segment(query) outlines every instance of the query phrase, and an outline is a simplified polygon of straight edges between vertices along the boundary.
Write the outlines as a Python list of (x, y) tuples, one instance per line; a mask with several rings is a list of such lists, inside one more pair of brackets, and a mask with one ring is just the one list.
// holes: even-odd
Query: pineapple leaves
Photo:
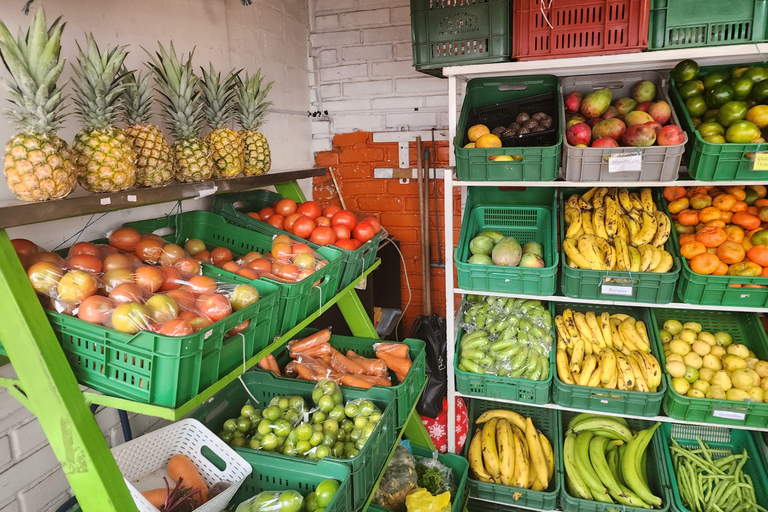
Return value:
[(238, 121), (245, 131), (257, 131), (264, 122), (267, 108), (272, 105), (272, 102), (264, 102), (265, 99), (275, 82), (271, 82), (262, 88), (263, 77), (261, 75), (261, 70), (259, 70), (252, 78), (246, 73), (245, 81), (237, 80), (237, 91), (239, 103)]

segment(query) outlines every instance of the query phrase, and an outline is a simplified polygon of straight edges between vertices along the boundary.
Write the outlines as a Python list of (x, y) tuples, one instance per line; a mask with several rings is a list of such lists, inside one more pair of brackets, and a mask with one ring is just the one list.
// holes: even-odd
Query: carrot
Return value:
[(319, 361), (321, 361), (329, 368), (331, 368), (332, 363), (332, 359), (330, 355), (331, 354), (323, 354), (315, 358)]
[(356, 375), (355, 377), (375, 385), (390, 387), (392, 385), (391, 381), (387, 378), (380, 377), (376, 376), (366, 375)]
[(333, 369), (339, 372), (354, 375), (364, 374), (364, 369), (362, 366), (348, 358), (335, 349), (332, 349), (331, 356), (331, 362)]
[(381, 351), (392, 355), (396, 357), (407, 359), (409, 356), (409, 348), (407, 345), (398, 343), (377, 343), (373, 345), (374, 350), (377, 354)]
[(407, 374), (412, 364), (412, 361), (402, 358), (393, 356), (385, 352), (380, 351), (376, 353), (377, 357), (385, 362), (390, 370), (403, 375)]
[(269, 354), (263, 358), (258, 362), (258, 366), (263, 369), (268, 371), (272, 371), (276, 376), (281, 376), (280, 370), (275, 358), (272, 354)]
[(331, 334), (328, 329), (323, 329), (301, 340), (293, 340), (288, 344), (291, 351), (302, 352), (311, 347), (321, 344), (329, 342)]
[(373, 388), (373, 384), (361, 379), (356, 376), (349, 375), (344, 373), (341, 377), (341, 383), (345, 385), (350, 386), (367, 389)]
[(312, 357), (317, 357), (324, 354), (330, 354), (332, 349), (328, 343), (319, 343), (312, 346), (304, 348), (291, 347), (290, 352), (291, 357), (296, 357), (296, 354), (306, 354)]
[(298, 373), (298, 378), (306, 380), (317, 380), (315, 374), (305, 365), (301, 363), (297, 363), (295, 368)]
[(179, 454), (172, 457), (168, 463), (167, 468), (170, 477), (177, 481), (183, 477), (183, 482), (193, 489), (199, 490), (200, 494), (199, 504), (207, 503), (209, 493), (208, 488), (193, 462), (185, 455)]
[(388, 377), (388, 370), (386, 364), (381, 360), (373, 358), (367, 358), (360, 355), (351, 350), (347, 350), (346, 357), (360, 365), (364, 368), (364, 374), (372, 376), (383, 377)]
[(404, 382), (407, 376), (400, 373), (396, 373), (396, 376), (399, 382), (400, 383)]
[(159, 509), (161, 506), (165, 505), (168, 494), (168, 490), (165, 488), (160, 488), (142, 492), (142, 495), (155, 507)]

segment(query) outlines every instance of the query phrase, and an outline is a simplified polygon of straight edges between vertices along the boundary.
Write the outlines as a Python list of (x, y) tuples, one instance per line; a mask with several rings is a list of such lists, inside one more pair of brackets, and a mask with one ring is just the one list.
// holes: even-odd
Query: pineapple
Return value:
[(137, 173), (136, 184), (140, 186), (151, 187), (168, 185), (173, 179), (175, 172), (175, 164), (171, 147), (158, 126), (150, 124), (152, 98), (149, 86), (150, 75), (136, 76), (135, 72), (130, 72), (125, 74), (126, 87), (124, 91), (124, 117), (127, 125), (124, 130), (137, 156)]
[(209, 63), (209, 73), (202, 69), (202, 76), (201, 86), (205, 99), (204, 113), (208, 123), (213, 131), (205, 137), (211, 148), (215, 175), (220, 178), (230, 178), (242, 174), (244, 165), (244, 150), (243, 141), (238, 132), (228, 126), (235, 114), (236, 102), (235, 88), (239, 72), (232, 71), (222, 82), (220, 73), (215, 72), (213, 65)]
[(266, 137), (257, 131), (264, 121), (266, 110), (272, 103), (264, 101), (274, 82), (270, 82), (262, 88), (262, 78), (260, 70), (252, 78), (247, 75), (244, 82), (237, 80), (238, 84), (237, 90), (239, 103), (238, 120), (243, 129), (240, 133), (244, 143), (245, 151), (245, 161), (244, 174), (248, 176), (264, 174), (270, 170), (271, 164), (271, 154)]
[(137, 158), (132, 145), (123, 131), (114, 125), (122, 104), (121, 96), (126, 86), (120, 70), (127, 53), (125, 46), (118, 46), (111, 50), (100, 51), (92, 34), (88, 34), (85, 53), (78, 43), (78, 66), (73, 68), (79, 80), (75, 85), (77, 112), (84, 126), (83, 130), (76, 135), (73, 145), (80, 184), (88, 190), (95, 192), (113, 192), (128, 189), (135, 184), (137, 171), (136, 162)]
[(0, 56), (11, 74), (14, 82), (2, 80), (8, 89), (14, 109), (8, 109), (12, 118), (22, 131), (8, 141), (5, 148), (4, 168), (8, 187), (18, 198), (27, 201), (41, 201), (64, 197), (73, 191), (77, 183), (77, 174), (73, 155), (67, 143), (55, 134), (64, 119), (62, 88), (57, 87), (56, 83), (64, 67), (64, 60), (60, 59), (60, 39), (64, 25), (59, 25), (60, 17), (47, 29), (44, 11), (41, 7), (35, 14), (25, 37), (20, 34), (16, 41), (0, 20)]
[(162, 104), (167, 114), (169, 128), (176, 139), (174, 150), (177, 165), (176, 180), (183, 182), (198, 182), (208, 180), (214, 172), (209, 144), (199, 136), (203, 121), (201, 92), (197, 87), (199, 80), (194, 74), (192, 67), (193, 50), (182, 64), (177, 56), (172, 42), (168, 53), (161, 44), (156, 56), (150, 55), (151, 61), (150, 66), (154, 72), (156, 81), (165, 99)]

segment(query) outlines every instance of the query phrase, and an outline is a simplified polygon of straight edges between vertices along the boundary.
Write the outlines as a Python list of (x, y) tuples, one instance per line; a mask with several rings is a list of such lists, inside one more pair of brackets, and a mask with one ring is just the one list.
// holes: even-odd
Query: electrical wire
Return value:
[(398, 246), (394, 241), (394, 236), (385, 238), (383, 242), (379, 246), (378, 250), (384, 247), (390, 242), (399, 254), (402, 263), (408, 294), (408, 300), (404, 309), (394, 328), (396, 339), (396, 341), (399, 341), (398, 329), (401, 322), (404, 317), (406, 312), (410, 306), (412, 298), (412, 292), (408, 276), (408, 273), (403, 255)]

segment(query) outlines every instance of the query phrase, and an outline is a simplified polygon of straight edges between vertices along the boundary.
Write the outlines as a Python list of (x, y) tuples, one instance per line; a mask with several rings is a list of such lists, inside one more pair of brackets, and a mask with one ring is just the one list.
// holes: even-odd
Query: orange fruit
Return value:
[(707, 275), (711, 274), (717, 270), (721, 262), (719, 258), (714, 254), (708, 252), (704, 252), (695, 256), (689, 263), (692, 270), (697, 273)]
[(706, 247), (700, 242), (696, 241), (693, 241), (682, 244), (680, 247), (680, 252), (682, 256), (689, 260), (699, 254), (706, 252)]
[(741, 262), (744, 259), (746, 252), (742, 246), (738, 243), (729, 241), (724, 241), (717, 249), (716, 253), (722, 262), (730, 265)]

